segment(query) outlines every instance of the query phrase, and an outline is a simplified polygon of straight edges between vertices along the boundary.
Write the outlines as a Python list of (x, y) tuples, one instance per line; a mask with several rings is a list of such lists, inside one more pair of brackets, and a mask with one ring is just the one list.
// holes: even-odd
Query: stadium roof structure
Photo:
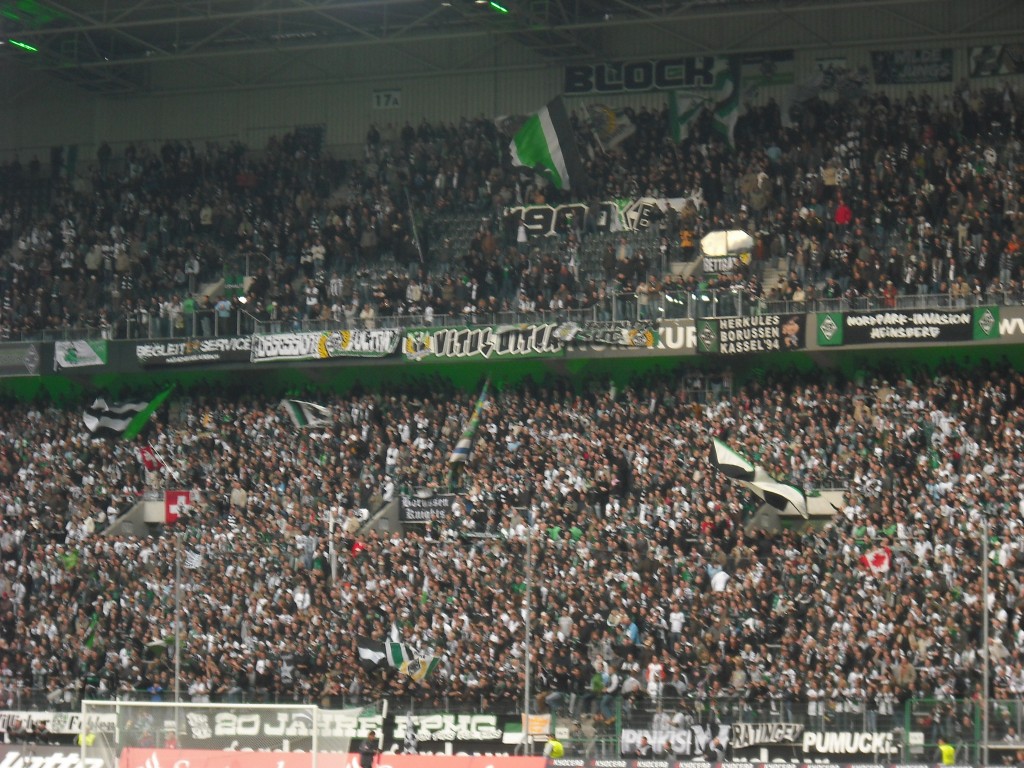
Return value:
[[(922, 45), (937, 41), (984, 39), (997, 35), (1024, 36), (1021, 0), (0, 0), (0, 62), (46, 72), (89, 90), (104, 93), (156, 93), (166, 86), (146, 73), (161, 62), (194, 61), (212, 73), (228, 58), (259, 57), (269, 65), (238, 87), (259, 87), (273, 78), (274, 62), (333, 48), (392, 45), (431, 41), (441, 44), (485, 36), (500, 44), (524, 46), (541, 63), (604, 60), (621, 53), (609, 44), (616, 32), (630, 29), (668, 34), (677, 52), (689, 54), (890, 43)], [(652, 50), (648, 55), (661, 57), (670, 51)], [(873, 31), (865, 35), (867, 19)]]

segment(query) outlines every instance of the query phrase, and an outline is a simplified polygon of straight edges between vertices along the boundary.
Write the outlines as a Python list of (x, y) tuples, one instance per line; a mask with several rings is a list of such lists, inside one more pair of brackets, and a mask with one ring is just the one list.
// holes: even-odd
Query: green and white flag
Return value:
[(671, 135), (676, 142), (680, 142), (689, 136), (691, 129), (703, 111), (706, 100), (691, 92), (679, 91), (669, 94), (668, 104)]
[(99, 623), (99, 617), (98, 613), (93, 613), (86, 631), (84, 646), (91, 649), (95, 645), (97, 630)]
[(604, 151), (611, 151), (636, 132), (636, 126), (625, 110), (612, 108), (601, 104), (587, 106), (587, 113), (592, 130), (596, 139)]
[(305, 401), (284, 399), (279, 406), (284, 409), (297, 429), (314, 428), (330, 425), (333, 421), (332, 412), (328, 407)]
[(54, 347), (54, 371), (59, 371), (66, 368), (95, 367), (105, 365), (108, 358), (107, 340), (79, 340), (75, 341), (56, 341)]
[(405, 645), (400, 642), (385, 642), (385, 660), (388, 666), (395, 669), (400, 669), (411, 660), (412, 656)]
[(538, 112), (528, 116), (512, 137), (510, 152), (513, 165), (531, 168), (543, 176), (558, 189), (564, 190), (584, 186), (584, 169), (570, 121), (561, 97), (556, 97)]
[(359, 637), (357, 641), (358, 654), (361, 662), (369, 669), (388, 667), (399, 670), (413, 658), (404, 643), (389, 641), (385, 642), (375, 641), (369, 638)]
[(170, 395), (173, 389), (173, 384), (150, 401), (115, 402), (109, 403), (103, 398), (97, 398), (83, 413), (83, 422), (90, 433), (97, 436), (106, 435), (118, 436), (126, 440), (131, 440), (147, 426), (152, 415)]
[(485, 382), (479, 397), (474, 406), (473, 410), (460, 438), (456, 444), (449, 458), (449, 464), (459, 463), (464, 464), (468, 462), (472, 453), (484, 409), (487, 403), (487, 391), (490, 381), (489, 377)]
[(406, 675), (416, 681), (421, 682), (431, 675), (439, 665), (440, 659), (435, 656), (432, 655), (428, 656), (414, 658), (405, 663), (399, 670), (402, 674)]
[(172, 385), (154, 397), (130, 422), (122, 435), (123, 439), (130, 440), (137, 436), (147, 426), (152, 415), (172, 393), (173, 389)]
[(440, 662), (440, 658), (433, 655), (420, 656), (412, 652), (404, 643), (396, 642), (386, 642), (385, 647), (385, 658), (388, 666), (418, 682), (422, 682), (436, 669)]
[(358, 660), (361, 666), (368, 671), (387, 668), (393, 669), (418, 681), (422, 681), (432, 673), (440, 663), (440, 659), (432, 654), (427, 656), (416, 656), (404, 643), (392, 641), (382, 642), (363, 637), (357, 637)]
[(735, 60), (730, 60), (728, 67), (716, 77), (716, 95), (714, 107), (712, 111), (712, 129), (731, 147), (735, 146), (734, 135), (740, 107), (740, 77), (738, 65)]
[(740, 100), (740, 78), (738, 61), (727, 58), (716, 58), (713, 74), (713, 81), (710, 87), (681, 90), (669, 94), (668, 106), (671, 136), (678, 142), (686, 138), (705, 110), (710, 114), (712, 131), (719, 136), (730, 146), (734, 146), (734, 133), (739, 114)]

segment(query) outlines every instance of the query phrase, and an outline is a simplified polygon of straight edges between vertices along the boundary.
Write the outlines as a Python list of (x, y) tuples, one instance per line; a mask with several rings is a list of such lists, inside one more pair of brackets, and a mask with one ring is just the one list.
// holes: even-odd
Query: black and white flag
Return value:
[(732, 449), (723, 441), (716, 438), (713, 442), (713, 449), (711, 457), (712, 462), (716, 469), (730, 479), (749, 482), (755, 480), (756, 466), (740, 454)]
[(713, 466), (726, 477), (751, 491), (768, 505), (782, 512), (799, 514), (806, 519), (808, 516), (806, 498), (802, 490), (791, 484), (778, 482), (762, 467), (754, 464), (721, 440), (715, 438), (710, 458)]
[(183, 564), (186, 569), (191, 570), (195, 570), (201, 568), (203, 564), (203, 557), (201, 552), (196, 550), (187, 550), (185, 553), (184, 562)]
[(406, 714), (405, 733), (403, 747), (403, 754), (417, 754), (417, 745), (418, 741), (414, 721), (411, 712)]
[(85, 411), (83, 415), (83, 423), (90, 433), (97, 435), (107, 434), (117, 436), (123, 435), (134, 419), (148, 407), (149, 403), (145, 401), (137, 401), (121, 403), (109, 403), (103, 398), (97, 398)]

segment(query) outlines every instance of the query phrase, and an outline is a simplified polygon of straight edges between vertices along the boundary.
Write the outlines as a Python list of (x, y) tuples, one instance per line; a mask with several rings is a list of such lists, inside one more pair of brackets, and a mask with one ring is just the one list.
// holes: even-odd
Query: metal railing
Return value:
[[(791, 724), (801, 732), (849, 732), (887, 735), (877, 743), (888, 753), (876, 755), (876, 762), (928, 762), (936, 753), (940, 737), (955, 747), (959, 763), (980, 762), (987, 750), (992, 765), (1024, 748), (1024, 700), (999, 698), (989, 700), (990, 731), (985, 739), (981, 702), (970, 699), (911, 699), (905, 702), (844, 695), (832, 690), (819, 701), (811, 702), (776, 693), (758, 697), (723, 695), (712, 698), (695, 696), (688, 688), (682, 695), (668, 683), (653, 697), (644, 689), (628, 695), (579, 694), (545, 697), (554, 727), (565, 726), (569, 735), (563, 740), (572, 755), (614, 758), (640, 733), (651, 736), (656, 751), (683, 733), (702, 740), (738, 724)], [(95, 685), (69, 684), (62, 688), (56, 685), (12, 686), (4, 692), (14, 709), (29, 711), (79, 711), (82, 698), (146, 702), (173, 701), (171, 691), (156, 688), (110, 692), (98, 691)], [(498, 698), (475, 694), (457, 695), (426, 688), (420, 696), (388, 697), (388, 706), (395, 712), (470, 714), (491, 714), (516, 719), (523, 710), (521, 692)], [(350, 694), (336, 685), (298, 697), (261, 688), (215, 693), (209, 696), (211, 703), (252, 704), (313, 704), (328, 709), (360, 707), (380, 708), (383, 702), (370, 696)], [(727, 745), (727, 758), (743, 759), (743, 755)], [(182, 703), (188, 703), (191, 697), (182, 695)]]
[(965, 309), (987, 305), (1018, 306), (1024, 304), (1024, 296), (1008, 293), (963, 299), (949, 294), (934, 294), (899, 296), (892, 302), (866, 298), (841, 298), (798, 301), (772, 301), (752, 298), (738, 289), (717, 290), (705, 289), (697, 291), (668, 292), (645, 298), (635, 292), (614, 294), (601, 303), (578, 309), (533, 311), (483, 312), (448, 314), (408, 314), (377, 316), (368, 322), (357, 319), (350, 321), (295, 319), (256, 322), (256, 333), (341, 330), (355, 327), (400, 328), (471, 326), (494, 326), (529, 323), (548, 323), (655, 322), (659, 320), (697, 319), (772, 314), (801, 314), (815, 312), (834, 312), (934, 309)]
[(148, 313), (127, 313), (95, 327), (73, 327), (8, 334), (4, 341), (36, 342), (82, 340), (145, 340), (164, 341), (177, 339), (208, 338), (249, 335), (255, 332), (258, 320), (245, 310), (235, 308), (223, 314), (214, 309), (198, 310), (173, 317), (154, 316)]
[(514, 324), (632, 322), (648, 323), (663, 320), (699, 319), (772, 314), (935, 309), (969, 309), (979, 306), (1024, 306), (1024, 295), (1007, 292), (965, 298), (948, 294), (900, 295), (888, 301), (880, 298), (822, 298), (800, 301), (774, 301), (749, 296), (745, 291), (734, 288), (668, 292), (644, 295), (634, 291), (612, 294), (596, 304), (576, 309), (425, 314), (393, 314), (337, 320), (312, 319), (299, 316), (271, 318), (254, 315), (244, 306), (234, 306), (229, 310), (206, 309), (169, 316), (155, 316), (149, 313), (128, 313), (116, 317), (99, 327), (67, 328), (7, 334), (3, 341), (50, 341), (88, 339), (130, 339), (166, 340), (314, 331), (330, 331), (360, 328), (400, 328), (509, 325)]

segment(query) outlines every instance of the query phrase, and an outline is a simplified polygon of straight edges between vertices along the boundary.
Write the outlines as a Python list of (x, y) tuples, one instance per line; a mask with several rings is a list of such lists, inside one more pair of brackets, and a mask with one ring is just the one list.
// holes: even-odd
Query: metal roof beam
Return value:
[[(467, 3), (453, 19), (441, 18), (436, 26), (431, 21), (445, 10), (437, 3), (416, 18), (403, 0), (354, 0), (350, 2), (297, 0), (287, 7), (270, 7), (271, 3), (241, 11), (226, 10), (214, 0), (208, 0), (212, 12), (204, 14), (184, 3), (156, 6), (157, 0), (142, 0), (111, 17), (124, 18), (127, 13), (177, 10), (177, 15), (154, 20), (131, 18), (118, 23), (99, 21), (94, 14), (75, 12), (71, 27), (27, 31), (23, 37), (31, 41), (40, 36), (49, 44), (33, 69), (55, 71), (68, 78), (69, 64), (53, 46), (61, 37), (103, 31), (119, 34), (128, 44), (125, 57), (78, 62), (77, 68), (84, 71), (191, 60), (230, 57), (240, 59), (263, 55), (293, 55), (320, 50), (339, 50), (368, 45), (392, 45), (419, 65), (409, 76), (442, 73), (450, 71), (399, 45), (467, 40), (515, 41), (545, 55), (556, 54), (566, 61), (599, 57), (601, 53), (589, 39), (592, 32), (650, 26), (677, 39), (694, 52), (709, 50), (710, 43), (687, 34), (687, 24), (749, 16), (763, 23), (760, 32), (783, 23), (800, 25), (805, 40), (786, 47), (810, 49), (821, 44), (868, 45), (886, 41), (884, 29), (863, 41), (845, 40), (840, 33), (831, 41), (805, 23), (819, 13), (858, 12), (878, 8), (897, 15), (924, 3), (953, 13), (959, 7), (949, 0), (817, 0), (774, 2), (727, 7), (689, 4), (665, 6), (665, 13), (642, 6), (642, 0), (613, 0), (623, 13), (606, 20), (601, 9), (582, 0), (554, 0), (531, 14), (537, 24), (539, 11), (552, 17), (540, 30), (529, 30), (529, 9), (522, 23), (486, 23)], [(243, 28), (239, 41), (215, 46), (218, 37), (253, 18), (318, 22), (322, 18), (329, 19), (337, 36), (275, 41), (250, 37)], [(988, 3), (966, 28), (944, 31), (926, 23), (917, 26), (925, 34), (900, 37), (900, 42), (926, 43), (944, 37), (976, 39), (992, 34), (977, 27), (985, 19), (1018, 4), (1021, 0)], [(156, 25), (199, 26), (204, 36), (176, 51), (164, 40), (161, 47), (123, 30)], [(384, 6), (394, 11), (400, 25), (384, 32), (337, 17), (336, 10)], [(727, 30), (719, 50), (756, 49), (754, 37), (745, 33), (726, 45)], [(571, 24), (559, 25), (553, 19), (570, 13), (575, 19)], [(145, 46), (135, 55), (130, 52), (136, 45)], [(212, 21), (224, 26), (211, 31)], [(589, 10), (601, 16), (583, 16)]]
[(798, 15), (791, 12), (783, 12), (781, 15), (785, 16), (786, 20), (799, 27), (809, 34), (813, 38), (819, 40), (823, 45), (828, 46), (834, 45), (834, 41), (821, 34), (812, 28), (805, 22), (797, 17)]
[(922, 30), (927, 33), (937, 36), (945, 34), (945, 30), (939, 30), (936, 26), (922, 22), (912, 18), (906, 14), (897, 11), (891, 8), (883, 8), (881, 11), (912, 26)]
[[(117, 23), (98, 20), (82, 14), (74, 13), (83, 23), (76, 26), (61, 26), (51, 25), (45, 28), (27, 30), (21, 34), (40, 37), (71, 33), (104, 30), (114, 27), (119, 29), (142, 28), (153, 28), (215, 22), (309, 14), (311, 9), (303, 4), (288, 7), (260, 8), (241, 11), (220, 12), (200, 14), (167, 16), (154, 18), (125, 20)], [(360, 8), (380, 8), (391, 5), (416, 5), (415, 0), (352, 0), (348, 2), (327, 2), (317, 8), (321, 11), (338, 10), (350, 10)]]
[[(112, 24), (106, 24), (101, 28), (94, 31), (106, 31), (126, 39), (132, 42), (146, 50), (152, 50), (167, 56), (168, 52), (151, 41), (144, 40), (131, 33), (124, 31), (121, 25), (114, 23)], [(92, 18), (69, 8), (51, 0), (49, 6), (70, 17), (74, 17), (86, 21), (92, 21)], [(84, 33), (88, 36), (88, 32)]]
[(1019, 7), (1021, 0), (1007, 0), (994, 8), (992, 8), (985, 12), (971, 17), (959, 31), (963, 32), (975, 26), (980, 22), (999, 14), (1008, 7)]
[[(755, 38), (763, 37), (765, 32), (781, 24), (787, 20), (784, 16), (780, 14), (764, 25), (753, 30), (739, 38), (733, 40), (722, 52), (726, 52), (738, 48), (742, 49), (747, 43)], [(710, 47), (707, 47), (707, 51), (711, 51)]]
[(709, 50), (707, 43), (698, 41), (688, 36), (677, 30), (665, 27), (664, 22), (664, 17), (625, 0), (615, 0), (617, 5), (642, 14), (647, 17), (650, 24), (658, 26), (659, 30), (666, 32), (672, 36), (693, 47), (694, 50)]
[(111, 19), (107, 20), (107, 23), (116, 24), (120, 22), (140, 9), (149, 4), (150, 0), (140, 0), (138, 3), (122, 11)]
[(357, 35), (361, 35), (371, 40), (378, 41), (381, 39), (378, 35), (374, 35), (368, 31), (329, 14), (327, 9), (316, 6), (303, 0), (294, 0), (313, 14), (331, 21), (335, 25), (356, 33)]

